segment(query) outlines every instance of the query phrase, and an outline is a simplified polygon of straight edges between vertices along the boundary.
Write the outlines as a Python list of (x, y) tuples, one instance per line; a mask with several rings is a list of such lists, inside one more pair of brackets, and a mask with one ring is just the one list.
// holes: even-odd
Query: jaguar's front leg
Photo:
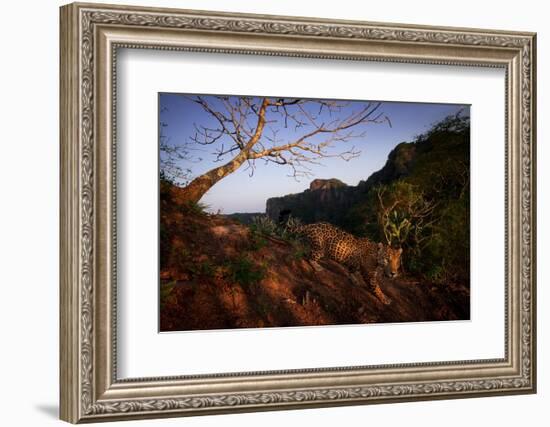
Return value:
[(388, 305), (392, 302), (391, 299), (384, 294), (379, 285), (379, 278), (381, 275), (381, 269), (377, 268), (369, 277), (369, 285), (371, 290), (374, 294), (383, 304)]

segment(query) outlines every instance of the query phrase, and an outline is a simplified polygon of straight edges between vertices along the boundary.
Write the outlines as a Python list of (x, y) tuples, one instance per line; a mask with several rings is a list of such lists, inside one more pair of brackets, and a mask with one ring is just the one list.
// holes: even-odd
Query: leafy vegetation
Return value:
[(259, 233), (270, 236), (274, 236), (279, 235), (278, 225), (270, 218), (265, 215), (260, 215), (253, 217), (252, 222), (250, 226), (250, 230), (254, 233)]
[(234, 282), (238, 283), (246, 288), (250, 288), (250, 286), (256, 285), (265, 277), (267, 269), (265, 265), (256, 265), (250, 258), (245, 255), (241, 255), (236, 258), (228, 260), (225, 265), (228, 270), (228, 277)]
[(203, 203), (200, 202), (188, 201), (185, 206), (189, 212), (194, 214), (201, 215), (207, 215), (207, 210), (209, 206)]
[(249, 228), (251, 232), (250, 237), (251, 244), (250, 249), (254, 251), (260, 250), (268, 245), (268, 238), (274, 238), (289, 244), (292, 250), (289, 258), (293, 260), (298, 261), (306, 257), (310, 250), (307, 242), (302, 239), (297, 231), (302, 222), (300, 219), (290, 216), (287, 218), (285, 223), (278, 224), (266, 215), (258, 215), (253, 218)]
[(408, 172), (397, 179), (386, 179), (370, 187), (362, 201), (351, 208), (345, 226), (355, 232), (392, 245), (405, 248), (404, 266), (408, 270), (440, 283), (459, 282), (465, 284), (469, 282), (469, 245), (470, 183), (469, 160), (469, 118), (460, 114), (448, 117), (435, 125), (425, 134), (420, 136), (412, 143), (398, 145), (393, 153), (393, 161)]
[(176, 281), (169, 281), (171, 282), (161, 283), (159, 292), (161, 309), (167, 304), (174, 303), (176, 299), (173, 293), (176, 283)]
[(286, 220), (284, 223), (278, 224), (266, 215), (262, 215), (253, 217), (252, 223), (249, 227), (253, 236), (269, 236), (291, 242), (297, 239), (296, 229), (303, 223), (300, 219), (290, 216)]
[(195, 277), (214, 277), (216, 270), (216, 266), (212, 262), (208, 260), (203, 261), (190, 263), (187, 267), (190, 273)]
[[(161, 203), (169, 204), (168, 203), (173, 205), (175, 201), (174, 202), (173, 197), (171, 191), (180, 188), (176, 185), (176, 181), (168, 176), (161, 170), (160, 177), (160, 195)], [(181, 208), (191, 214), (202, 215), (208, 215), (207, 210), (210, 207), (206, 204), (201, 202), (193, 201), (186, 201), (183, 203), (177, 203)]]

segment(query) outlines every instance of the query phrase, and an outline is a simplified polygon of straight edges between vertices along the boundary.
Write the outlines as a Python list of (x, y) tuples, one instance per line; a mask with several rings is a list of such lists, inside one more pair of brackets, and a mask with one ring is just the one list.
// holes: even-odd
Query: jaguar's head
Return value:
[(393, 248), (389, 245), (385, 245), (382, 243), (378, 243), (378, 265), (382, 266), (386, 276), (393, 278), (398, 276), (399, 269), (401, 262), (402, 248)]

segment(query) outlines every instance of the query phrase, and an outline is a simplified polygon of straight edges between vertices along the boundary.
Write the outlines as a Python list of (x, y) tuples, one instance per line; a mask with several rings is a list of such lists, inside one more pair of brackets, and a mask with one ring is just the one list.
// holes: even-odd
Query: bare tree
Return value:
[[(185, 96), (191, 101), (197, 104), (207, 113), (208, 119), (203, 123), (194, 125), (194, 132), (187, 144), (196, 146), (211, 147), (216, 161), (222, 164), (195, 178), (180, 190), (180, 200), (196, 202), (215, 184), (244, 165), (252, 177), (258, 161), (290, 167), (290, 176), (296, 179), (311, 176), (311, 166), (319, 164), (322, 158), (338, 157), (346, 161), (359, 156), (360, 152), (353, 147), (333, 150), (336, 145), (365, 136), (365, 124), (386, 122), (391, 126), (389, 119), (380, 110), (381, 103), (377, 102), (358, 103), (326, 100), (224, 96), (207, 97), (201, 96)], [(188, 148), (180, 148), (182, 153), (188, 153)]]

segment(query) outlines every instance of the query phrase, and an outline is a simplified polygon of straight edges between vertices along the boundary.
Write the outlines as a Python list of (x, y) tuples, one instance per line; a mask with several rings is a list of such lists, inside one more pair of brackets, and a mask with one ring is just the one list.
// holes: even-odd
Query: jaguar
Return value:
[(385, 295), (380, 287), (380, 279), (385, 275), (390, 278), (394, 278), (398, 276), (401, 262), (402, 248), (395, 248), (389, 245), (374, 242), (367, 238), (360, 238), (342, 230), (331, 224), (323, 222), (297, 226), (295, 232), (305, 237), (311, 247), (310, 262), (315, 271), (320, 271), (324, 268), (319, 263), (323, 258), (330, 259), (347, 268), (351, 278), (355, 284), (360, 284), (361, 277), (376, 297), (384, 304), (390, 304), (391, 300)]

